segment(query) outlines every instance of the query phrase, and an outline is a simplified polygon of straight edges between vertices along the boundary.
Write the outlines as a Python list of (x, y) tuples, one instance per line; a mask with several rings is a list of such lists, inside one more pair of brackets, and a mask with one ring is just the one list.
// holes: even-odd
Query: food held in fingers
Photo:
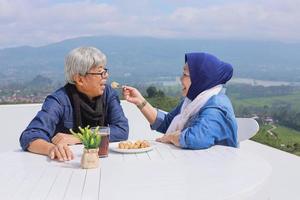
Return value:
[(117, 88), (121, 88), (120, 84), (114, 81), (111, 83), (111, 87), (115, 89)]

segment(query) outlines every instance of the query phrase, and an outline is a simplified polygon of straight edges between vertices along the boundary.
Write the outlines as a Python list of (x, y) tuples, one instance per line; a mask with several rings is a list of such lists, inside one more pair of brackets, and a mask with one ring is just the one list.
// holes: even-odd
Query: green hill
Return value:
[(250, 139), (257, 142), (268, 145), (281, 150), (300, 156), (300, 132), (283, 126), (275, 125), (277, 127), (271, 131), (273, 134), (268, 133), (268, 129), (269, 130), (273, 127), (269, 125), (264, 125), (260, 127), (260, 131), (252, 138)]

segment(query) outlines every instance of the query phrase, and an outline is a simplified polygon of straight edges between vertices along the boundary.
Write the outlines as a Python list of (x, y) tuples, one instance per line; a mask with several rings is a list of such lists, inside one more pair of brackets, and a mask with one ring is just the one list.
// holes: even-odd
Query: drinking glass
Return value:
[[(101, 137), (101, 141), (99, 147), (98, 156), (101, 157), (106, 157), (108, 156), (109, 148), (109, 144), (110, 128), (107, 126), (100, 126), (98, 130), (98, 134), (99, 133)], [(97, 128), (95, 127), (90, 128), (93, 130)]]

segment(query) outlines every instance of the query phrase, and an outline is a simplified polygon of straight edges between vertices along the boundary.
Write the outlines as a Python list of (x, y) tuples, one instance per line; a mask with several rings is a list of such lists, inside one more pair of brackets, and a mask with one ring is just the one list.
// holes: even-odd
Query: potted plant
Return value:
[(83, 154), (81, 160), (81, 167), (85, 169), (93, 168), (97, 168), (99, 165), (99, 159), (98, 155), (99, 145), (101, 141), (101, 137), (98, 133), (99, 126), (94, 129), (92, 129), (88, 126), (84, 128), (79, 127), (79, 133), (75, 133), (71, 128), (70, 132), (82, 142), (84, 146), (84, 149)]

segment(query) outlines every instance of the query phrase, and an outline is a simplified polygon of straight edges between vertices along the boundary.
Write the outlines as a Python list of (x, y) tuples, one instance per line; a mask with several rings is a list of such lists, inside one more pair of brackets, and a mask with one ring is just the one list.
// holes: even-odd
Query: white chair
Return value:
[(259, 129), (259, 125), (256, 120), (255, 120), (251, 118), (237, 118), (237, 123), (238, 129), (237, 133), (238, 139), (239, 142), (250, 139), (252, 137), (257, 133)]

